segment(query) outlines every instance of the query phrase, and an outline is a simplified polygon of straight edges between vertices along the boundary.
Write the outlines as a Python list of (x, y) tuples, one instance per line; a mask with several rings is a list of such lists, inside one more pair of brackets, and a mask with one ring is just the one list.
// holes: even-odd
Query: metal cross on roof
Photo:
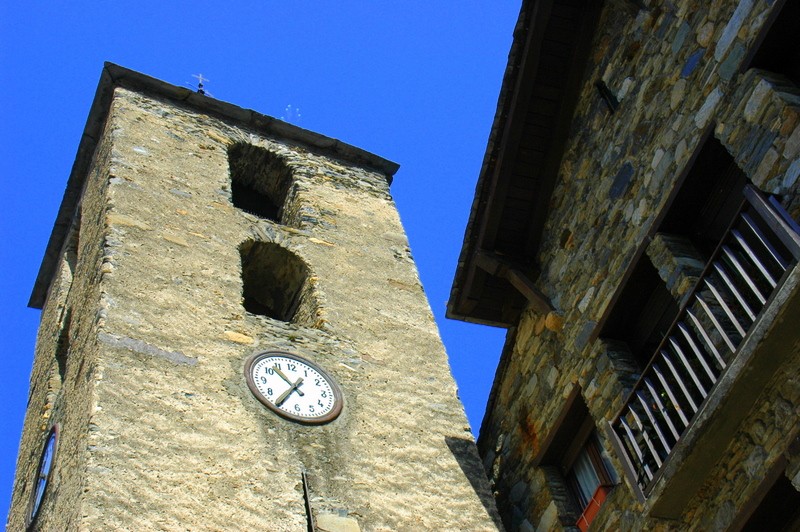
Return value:
[(198, 80), (197, 92), (205, 96), (206, 92), (204, 88), (204, 82), (211, 81), (210, 79), (206, 78), (200, 73), (201, 74), (193, 75), (191, 76), (194, 77)]

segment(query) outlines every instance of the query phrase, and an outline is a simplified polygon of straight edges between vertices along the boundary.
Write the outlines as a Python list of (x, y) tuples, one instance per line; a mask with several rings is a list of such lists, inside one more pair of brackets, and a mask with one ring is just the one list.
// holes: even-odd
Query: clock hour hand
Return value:
[(301, 376), (295, 383), (291, 383), (291, 387), (284, 392), (276, 399), (275, 406), (280, 407), (290, 395), (293, 391), (297, 391), (300, 396), (304, 394), (298, 389), (299, 385), (303, 383), (303, 379)]
[[(298, 383), (303, 381), (301, 377), (300, 382), (293, 384), (289, 378), (280, 370), (276, 364), (272, 369), (288, 384), (292, 386), (292, 387), (298, 391), (298, 395), (302, 396), (305, 394), (300, 390), (295, 387), (300, 384)], [(292, 389), (290, 387), (290, 392)]]

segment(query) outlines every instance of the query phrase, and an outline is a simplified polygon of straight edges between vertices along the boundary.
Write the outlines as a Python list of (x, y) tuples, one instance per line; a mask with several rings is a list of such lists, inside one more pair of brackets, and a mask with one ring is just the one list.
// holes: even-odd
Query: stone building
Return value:
[(507, 530), (797, 530), (800, 526), (800, 288), (800, 228), (800, 46), (800, 3), (793, 0), (524, 0), (522, 6), (448, 307), (451, 318), (509, 328), (477, 445)]
[(43, 310), (7, 530), (262, 530), (279, 531), (496, 530), (500, 521), (388, 186), (398, 165), (346, 144), (108, 63), (103, 73), (30, 304)]

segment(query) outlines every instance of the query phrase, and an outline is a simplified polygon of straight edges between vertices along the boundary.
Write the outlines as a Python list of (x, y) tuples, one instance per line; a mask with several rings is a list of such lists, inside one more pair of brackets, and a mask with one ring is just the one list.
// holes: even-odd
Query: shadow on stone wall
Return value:
[(446, 437), (445, 440), (450, 450), (460, 466), (463, 472), (471, 484), (473, 489), (481, 501), (487, 512), (491, 517), (498, 530), (505, 530), (496, 507), (495, 501), (488, 486), (488, 481), (480, 460), (475, 444), (471, 439), (450, 437)]

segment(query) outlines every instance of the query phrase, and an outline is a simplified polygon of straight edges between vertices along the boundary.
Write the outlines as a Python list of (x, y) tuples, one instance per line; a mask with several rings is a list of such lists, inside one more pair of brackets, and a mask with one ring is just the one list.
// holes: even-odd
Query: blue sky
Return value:
[(126, 0), (60, 3), (33, 1), (0, 3), (0, 177), (2, 181), (0, 284), (3, 321), (3, 384), (0, 391), (0, 513), (4, 522), (8, 507), (40, 311), (25, 307), (50, 233), (104, 61), (111, 61), (177, 85), (196, 84), (193, 74), (201, 73), (210, 80), (205, 86), (217, 98), (276, 117), (285, 116), (288, 104), (301, 110), (297, 125), (345, 141), (401, 164), (392, 188), (474, 432), (478, 432), (505, 330), (444, 320), (444, 311), (496, 103), (520, 0), (446, 1), (262, 1), (239, 2)]

